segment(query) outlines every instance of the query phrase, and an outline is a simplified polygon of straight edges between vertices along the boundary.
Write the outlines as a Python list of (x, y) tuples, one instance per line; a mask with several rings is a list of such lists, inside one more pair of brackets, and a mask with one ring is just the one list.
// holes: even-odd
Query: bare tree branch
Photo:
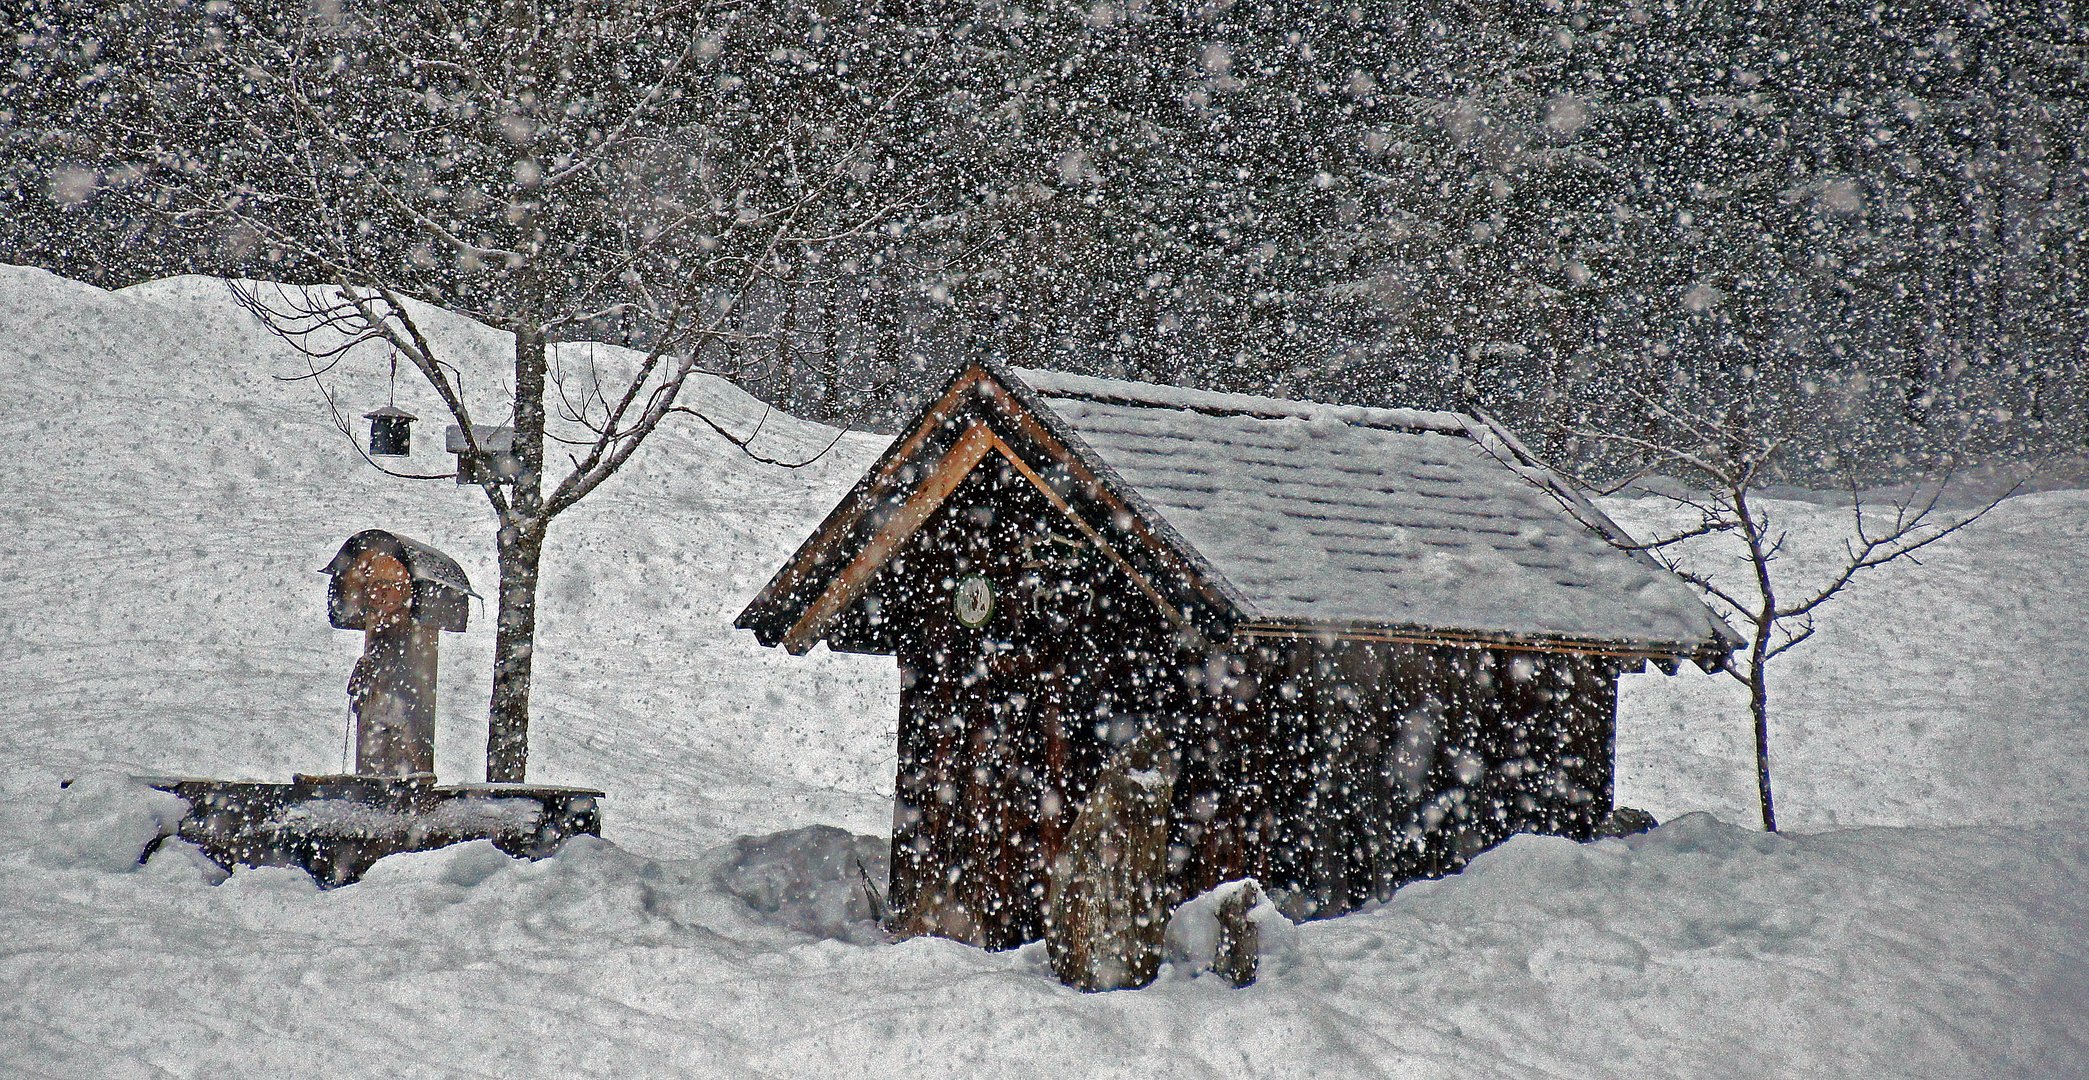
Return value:
[(768, 417), (767, 409), (754, 430), (744, 437), (736, 436), (701, 411), (684, 406), (674, 406), (668, 411), (692, 416), (740, 450), (751, 459), (764, 464), (795, 470), (812, 465), (827, 456), (847, 432), (847, 427), (837, 426), (833, 436), (822, 449), (810, 457), (794, 462), (759, 454), (750, 446)]

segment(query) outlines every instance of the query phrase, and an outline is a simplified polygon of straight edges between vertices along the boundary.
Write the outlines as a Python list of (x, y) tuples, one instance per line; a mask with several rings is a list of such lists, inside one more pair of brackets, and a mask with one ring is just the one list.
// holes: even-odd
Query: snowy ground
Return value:
[[(293, 872), (245, 872), (218, 886), (172, 847), (136, 873), (125, 869), (124, 834), (152, 812), (109, 774), (142, 771), (279, 778), (340, 767), (344, 682), (358, 642), (326, 627), (320, 566), (353, 530), (389, 526), (449, 550), (485, 592), (493, 579), (486, 508), (474, 489), (378, 478), (343, 445), (310, 385), (272, 381), (298, 363), (235, 309), (221, 282), (181, 278), (111, 294), (34, 271), (0, 267), (0, 911), (0, 1075), (247, 1075), (1186, 1076), (2089, 1076), (2089, 754), (2089, 662), (2078, 598), (2089, 594), (2089, 492), (2019, 496), (1916, 567), (1889, 567), (1827, 614), (1820, 637), (1779, 663), (1777, 743), (1785, 837), (1754, 834), (1744, 703), (1720, 677), (1629, 677), (1621, 717), (1620, 798), (1676, 821), (1632, 842), (1513, 841), (1455, 879), (1408, 888), (1380, 910), (1302, 927), (1245, 992), (1172, 973), (1150, 991), (1083, 997), (1052, 982), (1036, 948), (995, 956), (940, 941), (874, 944), (848, 918), (847, 837), (883, 832), (890, 784), (894, 673), (878, 658), (780, 655), (728, 630), (731, 616), (873, 456), (881, 440), (850, 436), (819, 466), (788, 475), (744, 462), (715, 439), (681, 431), (552, 535), (532, 776), (608, 788), (607, 840), (525, 865), (478, 845), (385, 861), (362, 884), (320, 895)], [(489, 635), (483, 620), (445, 644), (438, 769), (451, 779), (479, 776)], [(501, 341), (483, 328), (447, 319), (441, 331), (491, 401)], [(1798, 565), (1832, 538), (1833, 510), (1792, 502)], [(419, 465), (439, 466), (437, 404), (402, 379), (399, 401), (422, 416)], [(762, 423), (767, 450), (816, 451), (828, 433), (779, 416)], [(383, 404), (385, 381), (371, 364), (340, 385), (344, 412)], [(704, 393), (721, 422), (749, 431), (762, 409), (723, 386)], [(739, 838), (800, 829), (765, 848)]]

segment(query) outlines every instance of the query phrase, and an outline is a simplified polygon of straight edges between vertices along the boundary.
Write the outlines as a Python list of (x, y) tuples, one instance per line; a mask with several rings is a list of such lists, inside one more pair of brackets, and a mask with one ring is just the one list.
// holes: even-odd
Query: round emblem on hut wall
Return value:
[(956, 617), (965, 626), (975, 628), (982, 626), (989, 620), (993, 612), (994, 600), (992, 585), (986, 576), (979, 574), (971, 574), (960, 580), (953, 595), (953, 606)]

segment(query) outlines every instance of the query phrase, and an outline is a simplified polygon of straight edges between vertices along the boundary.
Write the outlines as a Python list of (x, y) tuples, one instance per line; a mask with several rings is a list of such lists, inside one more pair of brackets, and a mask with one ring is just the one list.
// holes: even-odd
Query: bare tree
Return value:
[[(1650, 423), (1644, 436), (1585, 430), (1576, 434), (1617, 448), (1639, 465), (1631, 476), (1608, 487), (1613, 492), (1657, 472), (1684, 483), (1687, 491), (1662, 495), (1698, 520), (1649, 541), (1621, 546), (1648, 552), (1707, 596), (1724, 615), (1741, 623), (1748, 638), (1745, 663), (1729, 663), (1725, 670), (1749, 690), (1762, 823), (1766, 831), (1776, 831), (1769, 738), (1769, 663), (1814, 636), (1818, 611), (1847, 590), (1861, 573), (1898, 561), (1919, 562), (1915, 553), (1979, 521), (2015, 488), (1955, 514), (1941, 508), (1951, 474), (1932, 483), (1911, 485), (1899, 497), (1868, 505), (1854, 477), (1848, 481), (1850, 526), (1841, 554), (1824, 577), (1797, 584), (1780, 567), (1790, 532), (1759, 495), (1790, 440), (1748, 420), (1747, 411), (1735, 405), (1716, 417), (1640, 395)], [(1686, 541), (1718, 535), (1734, 535), (1740, 543), (1741, 581)]]
[[(471, 460), (482, 460), (490, 431), (511, 428), (513, 473), (481, 485), (495, 522), (499, 577), (486, 778), (499, 783), (524, 780), (540, 569), (547, 528), (618, 472), (671, 416), (693, 417), (747, 450), (749, 441), (682, 402), (688, 380), (743, 352), (735, 307), (760, 280), (786, 278), (824, 245), (863, 234), (893, 209), (863, 194), (875, 165), (858, 152), (860, 136), (892, 102), (858, 97), (858, 108), (804, 118), (794, 70), (764, 68), (760, 50), (728, 48), (738, 35), (764, 32), (764, 23), (725, 5), (510, 0), (478, 10), (428, 0), (384, 4), (349, 2), (337, 5), (226, 5), (185, 56), (197, 83), (237, 120), (238, 143), (185, 150), (167, 171), (162, 200), (186, 216), (216, 221), (314, 284), (295, 288), (239, 287), (239, 302), (312, 358), (315, 381), (362, 344), (379, 341), (428, 382), (459, 429)], [(513, 333), (513, 362), (502, 401), (469, 395), (458, 370), (417, 320), (408, 299), (439, 304)], [(604, 384), (600, 367), (570, 379), (549, 343), (606, 328), (642, 345), (642, 359)], [(562, 444), (567, 469), (547, 473), (547, 443)], [(565, 423), (548, 425), (548, 394)]]

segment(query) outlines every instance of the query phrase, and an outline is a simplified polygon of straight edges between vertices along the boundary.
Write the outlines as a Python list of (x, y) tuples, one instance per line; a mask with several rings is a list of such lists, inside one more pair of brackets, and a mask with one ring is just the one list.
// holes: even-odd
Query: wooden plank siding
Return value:
[(1454, 872), (1478, 853), (1519, 831), (1587, 838), (1611, 809), (1616, 667), (1604, 658), (1409, 644), (1299, 638), (1258, 644), (1246, 651), (1250, 676), (1259, 682), (1249, 720), (1268, 744), (1236, 782), (1263, 795), (1271, 824), (1261, 878), (1297, 917), (1324, 917), (1387, 897), (1404, 882)]
[[(1170, 819), (1170, 899), (1182, 899), (1236, 876), (1258, 876), (1300, 917), (1327, 917), (1385, 897), (1406, 881), (1448, 873), (1517, 830), (1586, 836), (1609, 810), (1615, 662), (1596, 657), (1306, 637), (1211, 646), (1183, 633), (1127, 571), (1068, 526), (1067, 509), (1046, 497), (1023, 468), (997, 450), (982, 455), (937, 508), (868, 576), (840, 620), (851, 636), (887, 638), (903, 672), (890, 899), (905, 929), (1006, 949), (1041, 935), (1045, 875), (1109, 751), (1152, 723), (1169, 726), (1180, 764)], [(997, 608), (984, 628), (965, 627), (951, 611), (954, 585), (975, 572), (993, 581)]]
[[(872, 578), (851, 615), (857, 633), (870, 634), (872, 620), (890, 628), (903, 675), (890, 899), (905, 928), (1004, 949), (1039, 937), (1045, 874), (1108, 751), (1172, 704), (1168, 688), (1182, 686), (1175, 665), (1175, 628), (1125, 571), (1084, 541), (1072, 546), (1065, 512), (1052, 504), (1010, 460), (996, 453), (985, 457), (906, 546)], [(995, 610), (985, 626), (968, 628), (955, 617), (949, 600), (958, 581), (982, 573), (994, 584)]]

